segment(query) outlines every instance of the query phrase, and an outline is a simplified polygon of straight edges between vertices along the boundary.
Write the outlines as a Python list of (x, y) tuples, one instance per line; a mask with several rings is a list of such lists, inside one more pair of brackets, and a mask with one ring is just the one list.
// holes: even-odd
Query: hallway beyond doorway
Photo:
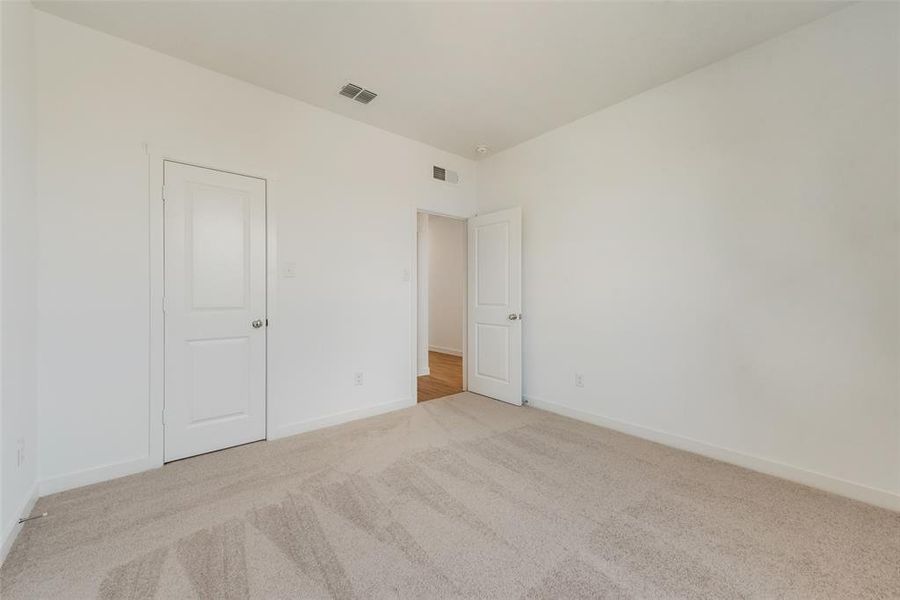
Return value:
[(428, 351), (430, 375), (421, 376), (417, 377), (418, 403), (458, 393), (463, 391), (462, 374), (462, 357), (437, 352)]

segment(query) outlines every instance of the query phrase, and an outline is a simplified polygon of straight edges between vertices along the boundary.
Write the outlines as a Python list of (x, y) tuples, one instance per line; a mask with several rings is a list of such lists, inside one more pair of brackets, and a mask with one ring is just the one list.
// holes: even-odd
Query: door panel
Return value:
[(491, 378), (504, 383), (509, 383), (509, 327), (478, 323), (476, 327), (476, 345), (478, 352), (476, 364), (478, 376)]
[(509, 222), (500, 222), (487, 225), (476, 227), (475, 234), (476, 261), (478, 278), (477, 287), (478, 296), (477, 301), (479, 306), (499, 306), (503, 307), (509, 305)]
[(164, 166), (165, 204), (165, 460), (173, 460), (265, 438), (266, 308), (266, 275), (265, 184), (263, 180), (167, 161)]
[(468, 271), (469, 275), (468, 296), (468, 356), (467, 367), (468, 387), (470, 391), (518, 405), (522, 404), (521, 357), (522, 336), (521, 311), (521, 210), (517, 208), (468, 219)]
[(211, 421), (244, 417), (248, 416), (251, 408), (249, 403), (250, 395), (248, 370), (250, 347), (250, 338), (245, 337), (207, 340), (193, 340), (187, 342), (189, 350), (191, 388), (188, 427), (210, 423)]
[(188, 233), (190, 237), (191, 271), (187, 276), (191, 286), (192, 305), (194, 309), (246, 308), (249, 284), (248, 276), (250, 253), (247, 246), (250, 240), (249, 197), (245, 193), (225, 188), (189, 183), (188, 190), (187, 218), (189, 222)]

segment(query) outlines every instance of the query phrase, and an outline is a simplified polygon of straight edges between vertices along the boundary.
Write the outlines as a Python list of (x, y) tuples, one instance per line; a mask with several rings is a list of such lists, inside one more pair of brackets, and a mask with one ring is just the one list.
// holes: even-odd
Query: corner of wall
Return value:
[(39, 497), (39, 491), (37, 483), (35, 482), (25, 497), (10, 521), (2, 523), (2, 533), (0, 533), (0, 565), (2, 565), (9, 553), (18, 535), (25, 524), (19, 522), (20, 515), (25, 516), (31, 512)]
[(0, 464), (0, 562), (10, 549), (20, 528), (17, 520), (31, 508), (37, 498), (36, 326), (36, 279), (37, 233), (36, 208), (36, 82), (34, 10), (30, 2), (1, 2), (0, 19), (2, 51), (2, 84), (0, 88), (0, 170), (0, 239), (2, 262), (0, 266)]

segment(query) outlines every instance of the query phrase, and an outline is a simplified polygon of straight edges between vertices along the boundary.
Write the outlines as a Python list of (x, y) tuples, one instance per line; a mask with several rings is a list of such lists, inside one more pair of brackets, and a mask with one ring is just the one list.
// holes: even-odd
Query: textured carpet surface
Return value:
[(518, 408), (465, 393), (369, 419), (276, 441), (250, 445), (174, 463), (154, 471), (41, 498), (35, 510), (51, 514), (25, 526), (0, 573), (2, 600), (93, 598), (554, 598), (900, 598), (900, 515), (530, 408)]

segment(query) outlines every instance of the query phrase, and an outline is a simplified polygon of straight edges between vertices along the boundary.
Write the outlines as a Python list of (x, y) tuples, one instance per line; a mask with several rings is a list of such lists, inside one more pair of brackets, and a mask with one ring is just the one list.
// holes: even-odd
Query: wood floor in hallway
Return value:
[(418, 403), (458, 393), (463, 391), (462, 364), (462, 357), (431, 351), (429, 355), (429, 366), (430, 374), (418, 377), (417, 385), (418, 389)]

